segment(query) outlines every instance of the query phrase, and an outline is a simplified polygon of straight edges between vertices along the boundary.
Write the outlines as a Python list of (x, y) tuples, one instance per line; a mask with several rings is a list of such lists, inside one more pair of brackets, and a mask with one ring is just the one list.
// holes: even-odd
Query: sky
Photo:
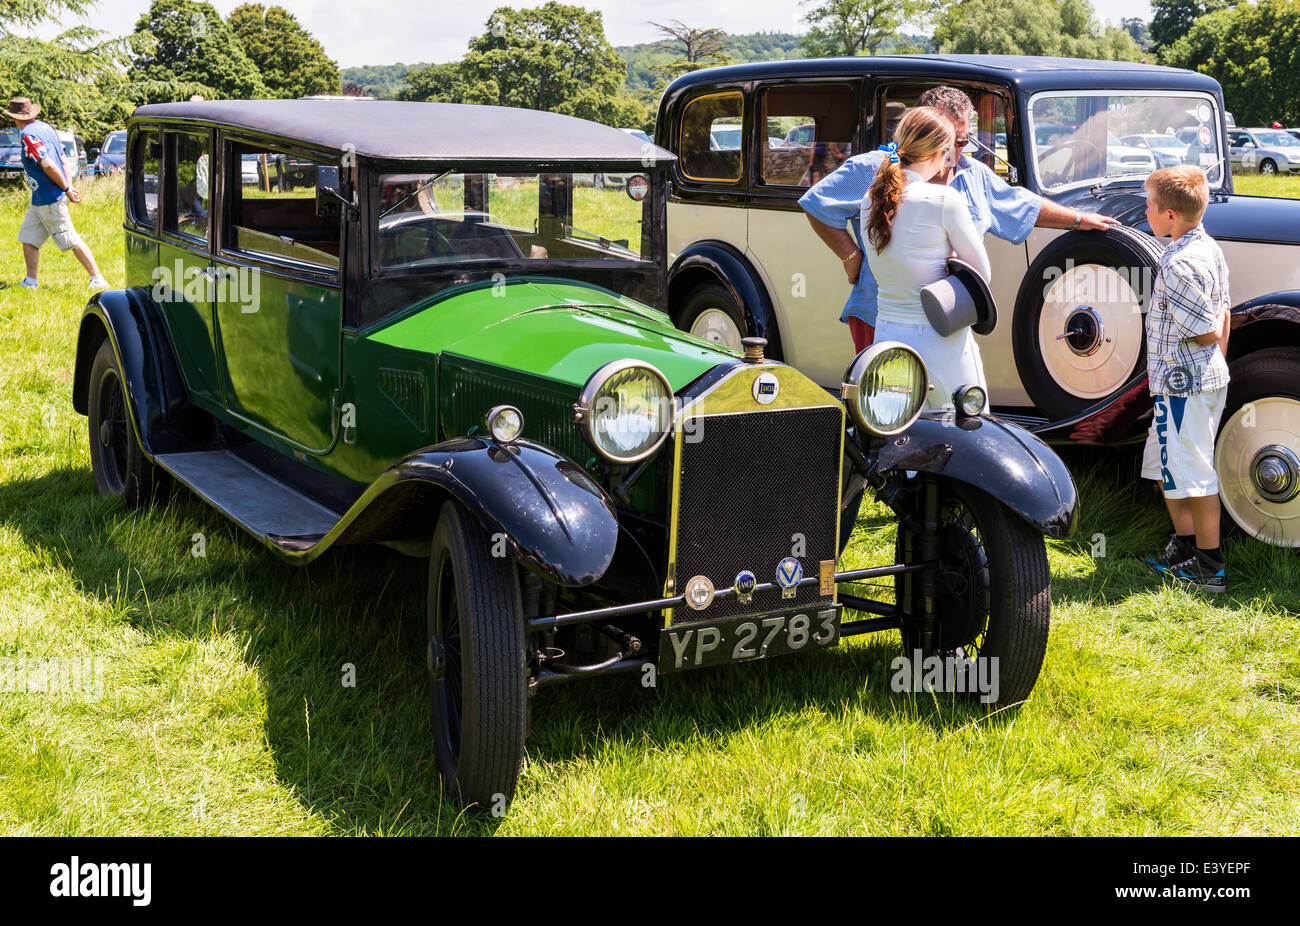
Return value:
[[(482, 32), (487, 16), (498, 6), (530, 7), (543, 5), (544, 0), (369, 0), (345, 3), (340, 0), (260, 0), (267, 5), (279, 5), (289, 10), (323, 45), (327, 54), (344, 67), (378, 64), (453, 61), (463, 56), (469, 38)], [(719, 27), (731, 33), (807, 31), (800, 21), (807, 8), (797, 0), (711, 0), (704, 15), (698, 0), (566, 0), (576, 5), (602, 12), (606, 35), (612, 45), (631, 45), (659, 39), (649, 20), (661, 22), (679, 20), (693, 27)], [(116, 36), (132, 31), (138, 18), (149, 7), (149, 0), (100, 0), (86, 23)], [(1091, 0), (1099, 19), (1117, 24), (1122, 17), (1135, 16), (1150, 20), (1148, 0)], [(214, 0), (214, 5), (224, 16), (243, 0)], [(60, 27), (46, 27), (37, 31), (44, 37), (51, 37)]]

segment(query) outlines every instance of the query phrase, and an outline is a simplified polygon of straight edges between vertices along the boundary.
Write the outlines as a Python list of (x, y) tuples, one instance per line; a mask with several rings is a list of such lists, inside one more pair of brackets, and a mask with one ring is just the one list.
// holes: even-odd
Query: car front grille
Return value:
[[(688, 579), (705, 574), (719, 591), (733, 586), (737, 573), (748, 568), (760, 583), (772, 583), (780, 560), (797, 552), (802, 534), (802, 555), (798, 555), (805, 578), (818, 578), (820, 561), (837, 559), (837, 547), (842, 427), (842, 408), (816, 407), (707, 416), (697, 433), (682, 438), (677, 532), (673, 572), (677, 594), (684, 592)], [(679, 624), (741, 616), (829, 601), (814, 584), (799, 589), (793, 599), (784, 599), (779, 591), (758, 592), (747, 605), (734, 598), (717, 601), (700, 612), (684, 606), (673, 609), (672, 623)]]

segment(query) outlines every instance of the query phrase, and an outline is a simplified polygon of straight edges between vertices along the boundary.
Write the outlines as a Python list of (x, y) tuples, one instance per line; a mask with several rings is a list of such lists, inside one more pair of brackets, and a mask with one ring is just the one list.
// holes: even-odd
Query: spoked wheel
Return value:
[(89, 379), (87, 399), (89, 448), (93, 475), (100, 495), (120, 497), (128, 507), (139, 507), (164, 494), (167, 488), (166, 475), (147, 459), (137, 439), (127, 405), (125, 386), (111, 342), (106, 339), (101, 345), (93, 360)]
[(512, 800), (523, 759), (528, 706), (523, 613), (516, 567), (512, 558), (492, 557), (489, 539), (480, 526), (455, 502), (445, 503), (432, 541), (427, 615), (428, 661), (432, 722), (439, 770), (449, 795), (461, 804), (487, 810), (503, 808)]
[(1267, 176), (1272, 176), (1278, 174), (1278, 168), (1274, 161), (1266, 159), (1260, 164), (1260, 174)]
[(1277, 546), (1300, 547), (1300, 386), (1295, 377), (1300, 366), (1300, 348), (1280, 347), (1257, 351), (1233, 362), (1226, 404), (1215, 446), (1215, 465), (1226, 522), (1261, 541)]
[[(937, 648), (923, 656), (952, 657), (973, 682), (977, 678), (978, 660), (991, 660), (982, 670), (984, 678), (997, 680), (991, 704), (1010, 705), (1027, 699), (1038, 677), (1045, 654), (1050, 622), (1050, 578), (1043, 536), (997, 500), (979, 490), (957, 483), (943, 482), (940, 487), (940, 566), (936, 579), (935, 613), (939, 619)], [(896, 593), (906, 612), (919, 613), (922, 604), (920, 575), (913, 573), (896, 576)], [(896, 550), (898, 563), (920, 560), (919, 538), (900, 526)], [(904, 650), (910, 659), (921, 644), (919, 628), (905, 625), (902, 631)], [(974, 685), (966, 685), (967, 697), (979, 698), (981, 694)]]

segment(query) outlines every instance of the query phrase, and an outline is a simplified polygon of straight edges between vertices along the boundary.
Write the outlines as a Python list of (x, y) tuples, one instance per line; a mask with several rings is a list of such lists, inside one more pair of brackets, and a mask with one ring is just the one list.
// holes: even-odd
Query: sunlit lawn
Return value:
[[(86, 279), (71, 257), (44, 250), (40, 290), (24, 291), (16, 233), (27, 197), (15, 190), (0, 199), (0, 586), (0, 657), (99, 657), (105, 666), (102, 697), (0, 692), (0, 832), (25, 834), (606, 833), (1183, 834), (1300, 832), (1300, 555), (1229, 541), (1230, 593), (1214, 601), (1157, 584), (1139, 561), (1164, 543), (1163, 509), (1128, 454), (1070, 453), (1082, 492), (1085, 516), (1076, 540), (1050, 543), (1054, 609), (1047, 663), (1029, 704), (993, 715), (947, 698), (915, 698), (891, 692), (889, 662), (898, 652), (898, 633), (855, 639), (826, 654), (667, 677), (652, 691), (624, 678), (561, 686), (535, 698), (527, 764), (513, 809), (505, 819), (464, 818), (441, 800), (426, 716), (423, 634), (424, 563), (380, 549), (342, 550), (305, 569), (281, 564), (214, 511), (183, 494), (165, 508), (136, 513), (94, 495), (84, 420), (70, 408), (75, 335)], [(72, 214), (114, 284), (123, 278), (120, 186), (95, 182)], [(892, 556), (894, 528), (881, 505), (865, 507), (846, 563), (877, 564)], [(342, 685), (344, 663), (356, 666), (356, 687)], [(1090, 555), (1097, 534), (1105, 540), (1104, 558)], [(195, 557), (195, 534), (203, 535), (206, 556)]]

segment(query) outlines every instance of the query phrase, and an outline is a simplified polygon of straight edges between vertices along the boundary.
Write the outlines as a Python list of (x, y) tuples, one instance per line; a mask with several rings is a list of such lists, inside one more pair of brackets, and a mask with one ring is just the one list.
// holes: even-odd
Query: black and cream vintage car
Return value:
[[(1219, 83), (1194, 72), (1131, 63), (1006, 56), (872, 56), (739, 65), (697, 71), (673, 81), (660, 102), (655, 140), (676, 155), (669, 206), (669, 310), (680, 327), (734, 348), (748, 334), (766, 337), (770, 352), (828, 386), (852, 355), (852, 341), (838, 319), (849, 290), (840, 264), (811, 231), (797, 201), (807, 188), (849, 158), (888, 142), (900, 118), (927, 88), (948, 84), (968, 93), (977, 112), (967, 153), (1004, 178), (1074, 210), (1103, 213), (1123, 223), (1109, 232), (1035, 229), (1024, 245), (986, 236), (1000, 321), (980, 342), (993, 410), (1051, 442), (1125, 443), (1142, 441), (1152, 413), (1146, 378), (1143, 319), (1158, 256), (1168, 240), (1153, 238), (1145, 220), (1144, 179), (1156, 163), (1193, 163), (1206, 169), (1213, 195), (1203, 225), (1220, 244), (1229, 263), (1234, 316), (1228, 355), (1233, 378), (1215, 454), (1224, 509), (1242, 530), (1271, 544), (1300, 547), (1300, 202), (1235, 194), (1226, 115)], [(774, 148), (767, 139), (813, 125), (812, 138)], [(733, 142), (722, 149), (713, 141), (725, 129)]]
[[(557, 683), (628, 672), (644, 686), (677, 671), (825, 650), (852, 634), (898, 628), (908, 648), (949, 657), (965, 671), (997, 663), (999, 705), (1023, 701), (1035, 683), (1046, 649), (1051, 601), (1044, 536), (1069, 537), (1079, 516), (1075, 485), (1053, 450), (1019, 427), (985, 416), (981, 389), (963, 389), (956, 414), (922, 413), (929, 385), (921, 358), (903, 345), (880, 343), (844, 365), (833, 393), (764, 354), (762, 338), (735, 354), (677, 329), (660, 309), (665, 290), (665, 194), (672, 157), (619, 130), (556, 114), (491, 107), (389, 102), (340, 101), (214, 101), (144, 106), (129, 120), (125, 223), (128, 286), (93, 296), (78, 330), (73, 405), (88, 418), (92, 467), (99, 490), (135, 507), (166, 496), (168, 484), (186, 487), (283, 560), (300, 565), (359, 543), (380, 543), (429, 560), (425, 651), (436, 754), (449, 795), (493, 807), (512, 796), (523, 760), (531, 694)], [(886, 565), (848, 569), (838, 565), (867, 490), (898, 515), (896, 554)], [(282, 188), (244, 170), (246, 158), (302, 165), (300, 179)], [(869, 578), (896, 582), (896, 594), (855, 587)], [(621, 176), (618, 185), (582, 182), (592, 175)]]

